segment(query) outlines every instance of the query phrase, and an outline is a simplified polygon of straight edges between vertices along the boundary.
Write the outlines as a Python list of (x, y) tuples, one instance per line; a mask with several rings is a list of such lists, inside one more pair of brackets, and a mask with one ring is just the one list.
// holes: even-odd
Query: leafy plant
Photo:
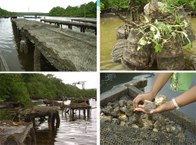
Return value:
[(165, 8), (163, 13), (168, 12), (166, 13), (170, 12), (170, 14), (174, 16), (175, 20), (175, 21), (170, 23), (166, 21), (160, 21), (156, 19), (155, 20), (154, 22), (150, 22), (150, 19), (144, 26), (137, 29), (140, 32), (138, 33), (142, 33), (144, 35), (139, 40), (137, 49), (140, 50), (140, 49), (144, 49), (144, 47), (150, 44), (154, 47), (155, 52), (161, 52), (165, 44), (172, 41), (177, 40), (182, 40), (182, 44), (185, 45), (188, 41), (188, 47), (191, 48), (192, 46), (192, 44), (189, 38), (187, 33), (187, 29), (189, 26), (189, 24), (186, 19), (181, 17), (180, 14), (172, 8), (167, 6), (166, 10)]

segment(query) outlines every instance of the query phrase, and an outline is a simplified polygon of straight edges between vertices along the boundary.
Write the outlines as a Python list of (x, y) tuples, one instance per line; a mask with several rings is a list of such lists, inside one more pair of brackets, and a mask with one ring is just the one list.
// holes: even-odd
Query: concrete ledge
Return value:
[[(62, 30), (54, 26), (46, 24), (41, 23), (36, 21), (30, 21), (23, 19), (15, 19), (17, 20), (12, 20), (14, 31), (15, 32), (19, 33), (15, 36), (20, 38), (24, 37), (29, 40), (35, 44), (35, 49), (39, 50), (39, 52), (37, 51), (35, 55), (36, 56), (40, 56), (38, 53), (40, 52), (57, 70), (64, 71), (96, 71), (96, 57), (97, 59), (96, 51), (97, 53), (96, 44), (96, 38), (95, 36), (69, 30), (70, 31)], [(34, 57), (34, 63), (39, 63), (40, 57)], [(41, 64), (34, 64), (34, 66), (38, 66)], [(39, 70), (39, 68), (35, 68), (34, 70)]]

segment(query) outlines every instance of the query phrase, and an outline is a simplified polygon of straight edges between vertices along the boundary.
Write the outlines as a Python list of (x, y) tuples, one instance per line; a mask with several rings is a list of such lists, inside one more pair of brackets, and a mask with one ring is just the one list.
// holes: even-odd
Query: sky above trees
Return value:
[(92, 1), (92, 2), (96, 2), (96, 0), (0, 0), (0, 7), (9, 11), (16, 12), (43, 12), (47, 13), (54, 7), (59, 6), (65, 8), (69, 6), (80, 6), (82, 4), (88, 3)]

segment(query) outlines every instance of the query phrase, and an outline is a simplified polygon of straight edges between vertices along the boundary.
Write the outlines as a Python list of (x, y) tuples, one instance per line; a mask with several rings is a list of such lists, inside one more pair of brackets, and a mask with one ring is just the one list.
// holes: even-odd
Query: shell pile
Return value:
[(185, 138), (184, 131), (179, 125), (160, 114), (146, 114), (142, 112), (134, 112), (133, 104), (132, 100), (128, 100), (127, 98), (129, 98), (125, 96), (121, 98), (121, 99), (114, 102), (109, 102), (105, 107), (101, 108), (101, 112), (100, 117), (101, 122), (106, 122), (117, 125), (135, 128), (138, 128), (151, 130), (155, 132), (163, 132), (169, 134), (167, 135), (172, 135), (172, 134), (179, 138), (179, 140), (184, 140)]

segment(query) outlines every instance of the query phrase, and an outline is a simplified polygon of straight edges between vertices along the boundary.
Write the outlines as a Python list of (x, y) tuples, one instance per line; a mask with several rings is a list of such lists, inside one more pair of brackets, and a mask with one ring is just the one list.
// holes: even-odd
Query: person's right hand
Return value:
[(153, 93), (143, 93), (145, 94), (140, 94), (135, 97), (133, 101), (133, 104), (134, 108), (138, 108), (138, 103), (141, 101), (145, 102), (144, 101), (144, 100), (148, 100), (151, 101), (154, 97), (155, 96), (151, 94)]

